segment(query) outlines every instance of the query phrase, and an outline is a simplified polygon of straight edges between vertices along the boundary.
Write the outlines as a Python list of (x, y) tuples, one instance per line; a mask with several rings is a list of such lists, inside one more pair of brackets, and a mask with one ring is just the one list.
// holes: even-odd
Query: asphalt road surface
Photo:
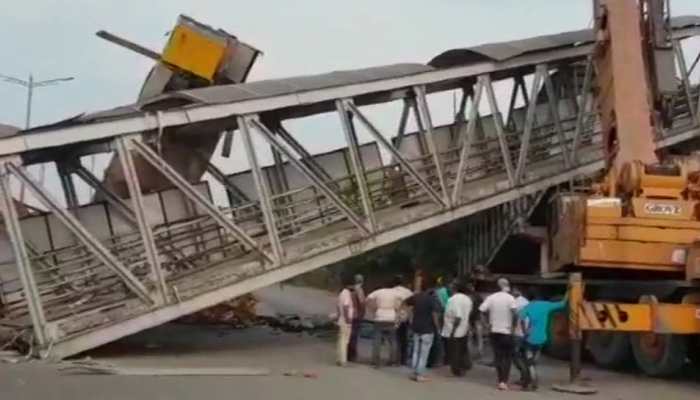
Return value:
[[(188, 367), (265, 367), (271, 370), (270, 376), (248, 377), (152, 377), (68, 374), (59, 370), (59, 365), (36, 361), (17, 364), (0, 364), (0, 399), (69, 399), (73, 400), (122, 399), (138, 400), (179, 399), (216, 400), (220, 399), (349, 400), (377, 399), (392, 400), (419, 399), (559, 399), (583, 397), (554, 392), (550, 388), (553, 383), (562, 382), (567, 378), (568, 368), (564, 362), (542, 359), (541, 388), (537, 393), (500, 392), (495, 389), (495, 372), (489, 367), (477, 365), (462, 378), (451, 377), (447, 368), (431, 371), (432, 383), (416, 383), (409, 380), (409, 369), (397, 367), (376, 370), (365, 364), (369, 358), (369, 341), (361, 342), (361, 363), (344, 368), (335, 366), (333, 337), (303, 333), (283, 333), (264, 326), (235, 331), (228, 326), (203, 326), (168, 324), (130, 337), (86, 354), (96, 361), (123, 366)], [(598, 394), (585, 397), (591, 399), (631, 399), (696, 399), (700, 393), (697, 372), (687, 372), (686, 376), (675, 380), (658, 380), (640, 376), (633, 372), (622, 373), (600, 370), (586, 365), (583, 372), (599, 390)], [(294, 370), (314, 373), (317, 378), (291, 377), (284, 374)], [(279, 302), (283, 298), (278, 289), (272, 289), (270, 297)], [(333, 298), (325, 294), (310, 297), (318, 302)], [(517, 379), (515, 370), (511, 379)]]

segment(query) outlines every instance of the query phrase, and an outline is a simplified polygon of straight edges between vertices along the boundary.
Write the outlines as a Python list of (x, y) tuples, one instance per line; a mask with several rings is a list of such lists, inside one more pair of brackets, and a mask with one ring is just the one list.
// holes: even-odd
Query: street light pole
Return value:
[[(32, 74), (29, 74), (28, 80), (24, 80), (10, 76), (0, 74), (0, 80), (27, 88), (27, 96), (25, 116), (25, 129), (29, 129), (31, 126), (31, 117), (34, 87), (35, 88), (56, 85), (62, 82), (70, 81), (76, 79), (73, 77), (66, 77), (41, 81), (35, 81)], [(45, 165), (41, 163), (40, 170), (40, 182), (43, 184), (45, 176)], [(22, 183), (20, 190), (20, 202), (24, 203), (25, 192), (25, 188)]]
[(31, 126), (31, 114), (34, 88), (56, 85), (62, 82), (71, 81), (75, 79), (74, 77), (66, 77), (41, 81), (35, 81), (31, 73), (27, 81), (13, 77), (0, 74), (0, 79), (8, 83), (19, 85), (27, 88), (27, 98), (25, 120), (25, 129), (29, 129)]
[(27, 86), (27, 100), (25, 116), (25, 129), (29, 129), (31, 122), (31, 112), (34, 82), (32, 73), (30, 74)]

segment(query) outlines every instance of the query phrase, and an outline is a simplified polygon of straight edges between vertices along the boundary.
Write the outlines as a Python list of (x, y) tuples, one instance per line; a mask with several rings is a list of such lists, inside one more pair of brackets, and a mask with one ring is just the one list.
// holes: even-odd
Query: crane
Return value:
[[(671, 95), (678, 87), (670, 25), (670, 0), (594, 0), (596, 44), (592, 57), (596, 73), (595, 97), (597, 101), (607, 166), (607, 172), (584, 193), (560, 195), (555, 201), (549, 228), (550, 262), (555, 270), (572, 272), (570, 286), (569, 335), (574, 345), (573, 356), (580, 357), (580, 343), (584, 330), (586, 346), (595, 361), (604, 366), (617, 367), (628, 364), (632, 358), (646, 374), (657, 376), (671, 375), (682, 368), (687, 358), (694, 356), (700, 330), (700, 291), (696, 282), (700, 275), (700, 210), (697, 164), (692, 158), (657, 152), (655, 142), (660, 131), (666, 128), (675, 103)], [(618, 283), (613, 288), (592, 294), (594, 301), (586, 301), (582, 276), (604, 277)], [(688, 118), (697, 118), (691, 109)]]

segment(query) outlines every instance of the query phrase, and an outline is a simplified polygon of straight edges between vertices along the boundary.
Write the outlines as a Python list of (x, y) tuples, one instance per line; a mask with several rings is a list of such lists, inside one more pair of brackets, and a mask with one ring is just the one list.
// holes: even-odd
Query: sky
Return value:
[[(145, 75), (152, 64), (150, 60), (97, 38), (95, 32), (103, 28), (160, 52), (178, 14), (183, 13), (216, 27), (221, 27), (265, 52), (249, 79), (264, 79), (317, 73), (401, 62), (425, 62), (445, 49), (582, 28), (590, 22), (590, 0), (498, 0), (487, 2), (476, 0), (434, 0), (429, 2), (414, 0), (312, 0), (284, 1), (154, 0), (146, 2), (141, 0), (25, 0), (5, 9), (0, 18), (0, 40), (5, 56), (0, 66), (0, 73), (23, 78), (32, 72), (37, 80), (75, 75), (75, 81), (58, 86), (39, 89), (35, 94), (33, 124), (46, 123), (88, 110), (96, 110), (134, 101)], [(21, 87), (3, 84), (0, 88), (0, 122), (23, 126), (25, 93)]]
[[(0, 16), (0, 45), (3, 51), (0, 73), (25, 79), (31, 72), (36, 80), (73, 76), (76, 80), (35, 90), (32, 124), (38, 125), (66, 118), (82, 112), (108, 108), (134, 101), (153, 61), (95, 37), (94, 32), (104, 29), (132, 40), (157, 51), (161, 50), (178, 15), (182, 13), (216, 27), (223, 28), (263, 51), (265, 55), (254, 67), (249, 80), (268, 79), (403, 62), (426, 62), (444, 50), (490, 42), (502, 41), (591, 27), (591, 0), (421, 0), (296, 0), (262, 0), (250, 1), (228, 0), (24, 0), (4, 9)], [(26, 95), (25, 89), (0, 81), (0, 123), (23, 126)], [(312, 129), (300, 138), (315, 152), (343, 145), (326, 137), (343, 137)], [(695, 0), (673, 0), (674, 15), (700, 13), (700, 7)], [(444, 116), (452, 113), (448, 110), (442, 110)]]

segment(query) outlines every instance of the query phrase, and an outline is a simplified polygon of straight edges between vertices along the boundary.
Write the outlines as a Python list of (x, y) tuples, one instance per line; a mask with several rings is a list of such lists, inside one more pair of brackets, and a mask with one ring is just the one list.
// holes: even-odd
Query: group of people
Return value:
[(566, 298), (559, 302), (529, 301), (519, 289), (512, 289), (508, 280), (502, 278), (497, 281), (499, 290), (482, 300), (472, 286), (457, 279), (446, 285), (439, 278), (433, 287), (424, 282), (413, 292), (400, 276), (394, 277), (391, 282), (365, 296), (363, 276), (358, 275), (343, 282), (344, 286), (338, 297), (338, 322), (337, 363), (342, 366), (357, 360), (357, 342), (362, 321), (369, 320), (373, 323), (372, 364), (376, 369), (382, 366), (381, 350), (384, 343), (389, 347), (389, 365), (409, 365), (412, 369), (412, 379), (418, 382), (428, 381), (427, 368), (439, 366), (446, 360), (454, 376), (463, 376), (472, 366), (470, 351), (470, 338), (474, 339), (477, 352), (481, 355), (482, 343), (482, 328), (488, 329), (497, 375), (498, 389), (507, 391), (511, 366), (514, 362), (520, 373), (519, 385), (525, 390), (537, 390), (536, 359), (548, 339), (548, 323), (551, 313), (566, 308)]

